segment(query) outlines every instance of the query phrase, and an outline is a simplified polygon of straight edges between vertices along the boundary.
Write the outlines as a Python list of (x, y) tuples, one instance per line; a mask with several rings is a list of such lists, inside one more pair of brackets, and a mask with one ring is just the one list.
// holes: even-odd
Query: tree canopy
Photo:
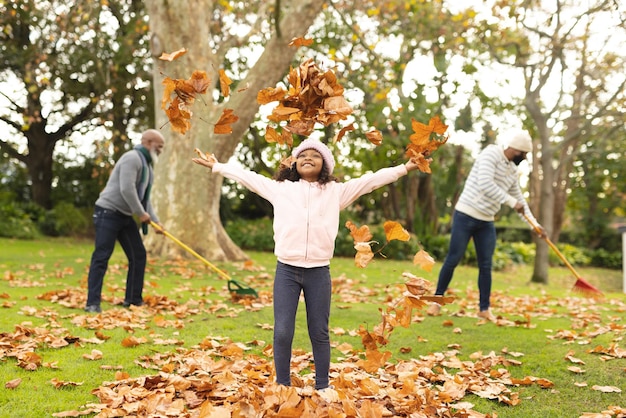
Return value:
[[(165, 154), (157, 169), (154, 202), (167, 228), (213, 260), (246, 257), (228, 238), (219, 219), (222, 180), (206, 175), (188, 162), (195, 147), (214, 152), (223, 161), (234, 156), (245, 165), (270, 174), (290, 147), (266, 143), (267, 110), (257, 104), (256, 93), (265, 88), (286, 84), (289, 69), (309, 58), (336, 73), (354, 110), (350, 120), (355, 128), (334, 144), (338, 127), (320, 126), (313, 132), (337, 151), (338, 174), (346, 178), (403, 161), (412, 118), (424, 121), (437, 114), (451, 127), (451, 141), (433, 156), (433, 175), (412, 175), (363, 199), (352, 209), (380, 220), (395, 219), (417, 235), (443, 233), (475, 150), (494, 141), (505, 127), (525, 127), (536, 140), (528, 191), (531, 205), (555, 241), (567, 223), (604, 224), (588, 233), (604, 231), (611, 220), (624, 216), (616, 207), (624, 202), (620, 161), (625, 151), (619, 139), (624, 133), (624, 54), (619, 48), (625, 37), (623, 8), (614, 1), (596, 0), (584, 6), (573, 1), (535, 2), (488, 2), (472, 8), (447, 1), (320, 2), (281, 1), (250, 4), (197, 0), (171, 7), (161, 0), (146, 1), (116, 0), (103, 3), (77, 2), (71, 7), (59, 1), (7, 1), (0, 5), (1, 73), (6, 81), (0, 96), (0, 125), (7, 133), (0, 141), (3, 156), (27, 168), (33, 201), (44, 207), (51, 208), (55, 178), (53, 159), (58, 143), (95, 142), (93, 170), (102, 174), (130, 146), (130, 136), (150, 126), (162, 130), (168, 140)], [(196, 70), (206, 72), (211, 82), (207, 94), (196, 102), (190, 131), (184, 134), (173, 132), (161, 107), (164, 78), (188, 78)], [(226, 109), (238, 117), (231, 134), (214, 134), (213, 126)], [(535, 275), (539, 281), (546, 280), (547, 250), (540, 242)], [(174, 254), (177, 249), (151, 235), (147, 242), (155, 254)], [(373, 127), (383, 132), (383, 143), (376, 147), (362, 138)], [(187, 54), (176, 61), (158, 60), (159, 56), (185, 47)], [(220, 74), (232, 79), (230, 98), (220, 93)], [(312, 40), (310, 45), (295, 47), (288, 44), (298, 36)], [(611, 196), (598, 205), (585, 204), (593, 196)]]

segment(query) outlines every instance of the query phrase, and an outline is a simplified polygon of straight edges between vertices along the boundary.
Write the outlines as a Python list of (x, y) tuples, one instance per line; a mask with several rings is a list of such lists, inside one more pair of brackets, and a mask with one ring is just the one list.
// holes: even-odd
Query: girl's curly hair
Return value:
[[(286, 181), (284, 180), (295, 182), (299, 181), (301, 178), (300, 174), (297, 171), (295, 162), (289, 166), (281, 166), (280, 170), (274, 174), (273, 179), (277, 181)], [(318, 181), (319, 185), (323, 185), (333, 181), (339, 181), (336, 177), (330, 174), (327, 167), (324, 161), (320, 175)]]

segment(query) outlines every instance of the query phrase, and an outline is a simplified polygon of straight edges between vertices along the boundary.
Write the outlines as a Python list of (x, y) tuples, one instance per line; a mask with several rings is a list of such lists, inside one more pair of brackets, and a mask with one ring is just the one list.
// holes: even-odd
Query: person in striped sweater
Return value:
[[(526, 130), (510, 134), (507, 146), (491, 144), (482, 150), (472, 167), (454, 211), (449, 249), (440, 271), (435, 294), (443, 296), (450, 284), (455, 269), (463, 257), (470, 240), (473, 239), (478, 263), (479, 318), (491, 321), (496, 319), (490, 310), (490, 299), (492, 280), (492, 260), (496, 244), (496, 233), (494, 219), (502, 204), (506, 204), (521, 215), (525, 214), (538, 225), (523, 196), (519, 183), (518, 166), (532, 150), (532, 139)], [(432, 304), (426, 313), (437, 316), (440, 312), (440, 304)], [(540, 226), (540, 236), (544, 236), (545, 230)]]

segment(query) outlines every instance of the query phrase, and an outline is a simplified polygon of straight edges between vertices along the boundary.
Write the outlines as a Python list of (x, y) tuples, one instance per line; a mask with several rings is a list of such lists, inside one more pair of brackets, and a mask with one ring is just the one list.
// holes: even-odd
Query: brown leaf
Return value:
[(230, 94), (230, 87), (228, 87), (232, 84), (232, 80), (228, 77), (223, 69), (219, 69), (219, 76), (221, 91), (223, 97), (228, 97)]
[(355, 124), (351, 124), (342, 128), (337, 135), (334, 141), (335, 142), (340, 142), (345, 134), (350, 131), (354, 131), (356, 128)]
[(356, 242), (354, 246), (357, 252), (355, 256), (355, 265), (361, 268), (365, 268), (374, 257), (370, 244), (365, 242)]
[(196, 70), (189, 79), (185, 80), (181, 79), (172, 79), (166, 76), (163, 81), (164, 89), (160, 107), (164, 109), (174, 131), (184, 134), (190, 127), (190, 119), (192, 115), (191, 107), (195, 100), (196, 94), (205, 94), (210, 84), (210, 80), (205, 72)]
[(230, 125), (238, 121), (239, 117), (234, 114), (232, 109), (225, 109), (222, 114), (220, 118), (216, 124), (214, 128), (214, 134), (229, 134), (233, 132)]
[(288, 45), (289, 46), (294, 46), (298, 47), (303, 46), (309, 46), (313, 44), (314, 40), (312, 39), (307, 39), (303, 37), (299, 37), (297, 38), (293, 38)]
[(270, 103), (274, 101), (278, 101), (284, 98), (287, 93), (287, 91), (282, 88), (278, 87), (279, 88), (267, 88), (258, 92), (257, 95), (257, 103), (262, 105)]
[(170, 62), (182, 56), (187, 52), (186, 48), (182, 48), (178, 50), (171, 53), (167, 53), (163, 52), (161, 56), (158, 58), (161, 60), (170, 61)]
[(5, 383), (5, 388), (9, 389), (13, 389), (19, 386), (22, 381), (22, 379), (20, 378), (16, 378)]
[(382, 132), (376, 129), (366, 132), (365, 135), (366, 139), (371, 143), (377, 146), (381, 145), (383, 140)]

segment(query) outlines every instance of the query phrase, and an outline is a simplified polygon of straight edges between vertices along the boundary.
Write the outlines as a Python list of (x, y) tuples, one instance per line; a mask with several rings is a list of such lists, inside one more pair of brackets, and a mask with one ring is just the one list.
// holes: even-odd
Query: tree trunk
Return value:
[[(233, 243), (224, 230), (219, 215), (219, 207), (222, 178), (191, 162), (195, 148), (214, 153), (220, 162), (226, 162), (233, 154), (243, 135), (254, 120), (259, 107), (255, 99), (258, 91), (276, 84), (286, 73), (297, 49), (288, 45), (292, 38), (304, 36), (324, 4), (315, 0), (286, 2), (280, 28), (283, 37), (273, 34), (259, 59), (239, 85), (246, 86), (245, 90), (235, 92), (221, 104), (213, 103), (211, 92), (195, 101), (190, 129), (184, 136), (169, 130), (164, 112), (160, 108), (163, 74), (173, 78), (188, 79), (194, 70), (205, 70), (214, 84), (223, 59), (211, 53), (212, 47), (208, 42), (212, 9), (212, 2), (207, 0), (181, 2), (172, 8), (166, 0), (151, 0), (146, 3), (151, 25), (153, 55), (155, 59), (155, 87), (157, 128), (162, 128), (167, 144), (155, 169), (155, 183), (151, 200), (161, 222), (169, 232), (210, 260), (241, 260), (247, 258), (244, 252)], [(150, 233), (145, 244), (152, 255), (171, 257), (184, 252), (166, 238)], [(240, 119), (232, 125), (233, 133), (226, 135), (213, 135), (213, 126), (225, 108), (232, 109)], [(189, 51), (184, 56), (172, 62), (158, 61), (162, 52), (172, 52), (184, 47)]]
[[(552, 186), (554, 177), (554, 168), (552, 164), (554, 149), (550, 143), (549, 131), (545, 122), (545, 118), (534, 113), (533, 110), (539, 110), (533, 106), (529, 106), (533, 109), (529, 112), (533, 115), (537, 127), (541, 143), (541, 173), (537, 174), (542, 177), (540, 188), (539, 211), (538, 215), (540, 224), (544, 227), (549, 238), (552, 229), (554, 213), (553, 209), (554, 203), (554, 195)], [(534, 262), (534, 270), (531, 278), (531, 282), (544, 284), (548, 284), (549, 254), (549, 248), (545, 240), (536, 240), (536, 254)]]
[(52, 204), (51, 196), (53, 175), (53, 156), (55, 141), (48, 137), (45, 131), (36, 131), (38, 126), (45, 126), (36, 124), (28, 137), (28, 146), (29, 152), (25, 159), (25, 161), (32, 184), (31, 189), (33, 201), (38, 205), (46, 209), (52, 209)]

